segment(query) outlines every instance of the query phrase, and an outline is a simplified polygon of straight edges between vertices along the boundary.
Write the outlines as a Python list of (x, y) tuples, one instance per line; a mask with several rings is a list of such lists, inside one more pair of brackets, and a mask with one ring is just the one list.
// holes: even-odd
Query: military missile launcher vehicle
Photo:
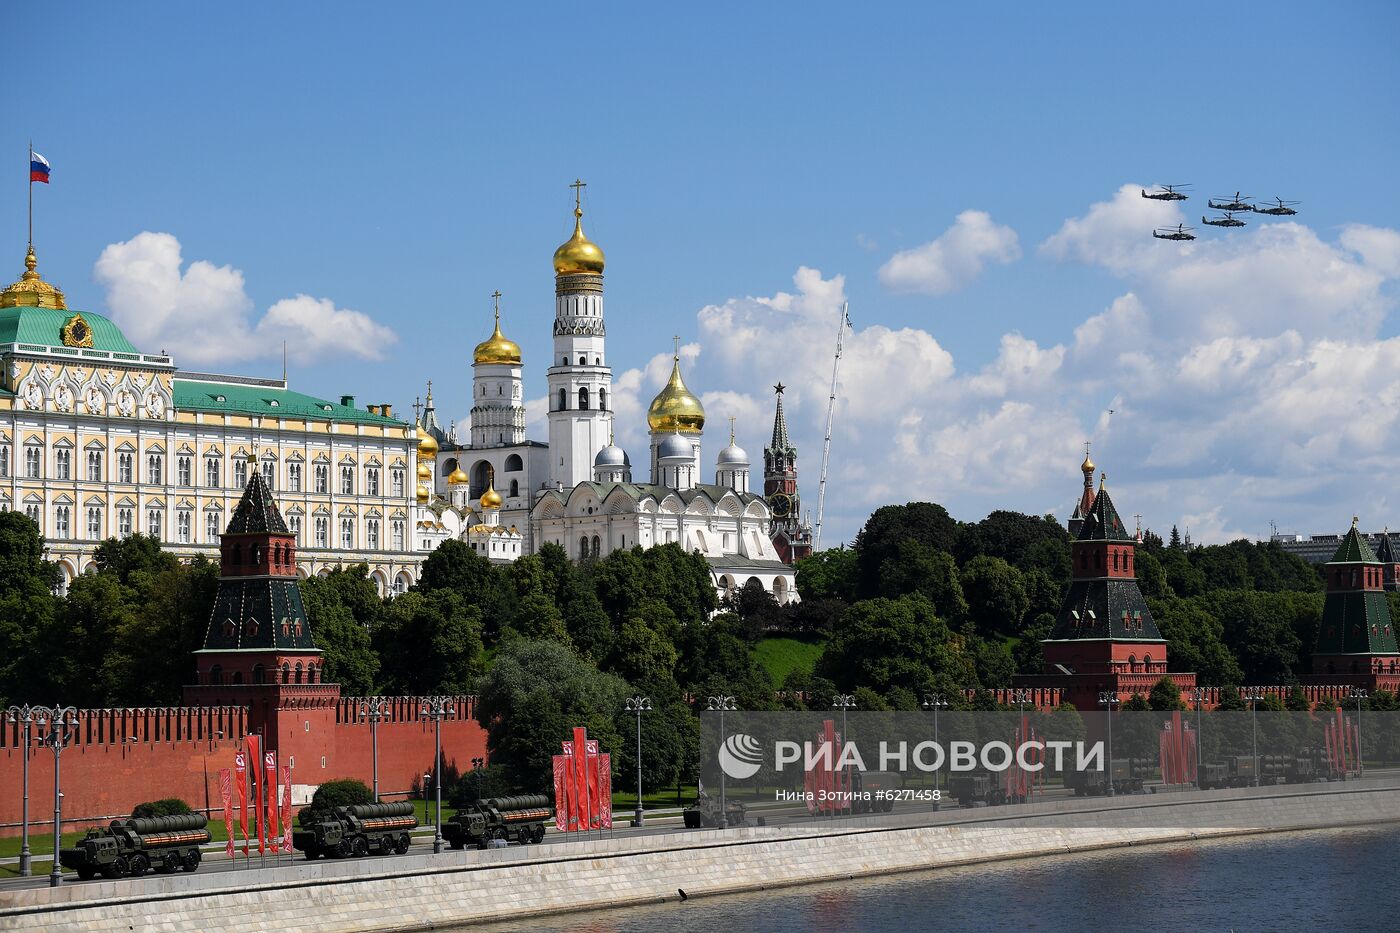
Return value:
[(200, 846), (211, 839), (205, 815), (193, 813), (158, 817), (113, 820), (107, 829), (92, 829), (73, 846), (60, 850), (59, 860), (62, 867), (75, 870), (81, 880), (89, 880), (100, 874), (105, 878), (136, 877), (152, 870), (165, 873), (181, 870), (193, 873), (201, 862)]
[(1006, 802), (1006, 796), (998, 781), (998, 776), (987, 770), (965, 773), (955, 773), (948, 778), (945, 792), (947, 796), (956, 799), (962, 807), (970, 807), (980, 802), (990, 806), (998, 806)]
[(379, 854), (406, 853), (410, 844), (410, 832), (419, 825), (411, 802), (358, 804), (327, 809), (303, 810), (298, 816), (299, 829), (293, 831), (293, 846), (311, 860), (323, 855), (329, 857), (364, 856), (373, 853)]
[(1063, 778), (1067, 789), (1073, 789), (1075, 796), (1085, 796), (1106, 795), (1111, 785), (1114, 794), (1140, 793), (1144, 786), (1144, 778), (1152, 771), (1153, 763), (1141, 758), (1119, 758), (1111, 761), (1107, 774), (1102, 770), (1068, 771)]
[[(696, 803), (683, 810), (683, 821), (686, 828), (718, 827), (721, 810), (720, 799), (702, 792), (697, 798)], [(740, 800), (726, 800), (724, 810), (727, 827), (744, 825), (747, 819), (746, 808)]]
[(1254, 786), (1257, 771), (1256, 760), (1250, 755), (1227, 756), (1219, 762), (1208, 762), (1200, 766), (1199, 771), (1198, 784), (1201, 789)]
[(442, 826), (442, 834), (453, 849), (462, 849), (469, 845), (486, 849), (493, 839), (524, 845), (541, 842), (545, 835), (546, 823), (554, 819), (554, 810), (548, 797), (544, 795), (524, 795), (486, 799), (460, 810)]

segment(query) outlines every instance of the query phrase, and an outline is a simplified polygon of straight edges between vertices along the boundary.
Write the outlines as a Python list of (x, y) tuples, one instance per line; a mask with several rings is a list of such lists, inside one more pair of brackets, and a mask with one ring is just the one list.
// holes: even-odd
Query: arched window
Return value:
[(256, 567), (260, 565), (262, 561), (262, 553), (261, 546), (254, 544), (251, 550), (251, 562), (254, 567)]
[(587, 535), (580, 537), (579, 548), (579, 553), (580, 559), (586, 559), (589, 555), (589, 543)]
[(233, 566), (237, 566), (241, 565), (241, 546), (236, 543), (232, 547), (230, 553), (230, 561)]
[(317, 683), (317, 666), (313, 663), (308, 665), (307, 670), (307, 683)]
[(578, 359), (578, 365), (582, 366), (586, 364), (586, 357), (580, 355)]
[(243, 685), (243, 675), (242, 671), (235, 671), (232, 675), (232, 684), (237, 685)]
[(298, 661), (296, 665), (295, 670), (295, 683), (300, 684), (303, 682), (303, 667), (302, 662)]
[(509, 494), (512, 497), (519, 497), (519, 481), (514, 479), (510, 481)]
[(1143, 659), (1144, 671), (1148, 672), (1152, 672), (1152, 659), (1150, 654), (1146, 654)]
[(231, 638), (235, 636), (236, 632), (236, 627), (234, 622), (230, 619), (226, 619), (222, 626), (222, 630), (224, 637)]
[(578, 391), (578, 408), (585, 411), (589, 409), (589, 392), (587, 387), (580, 387)]
[(594, 535), (592, 539), (592, 553), (595, 558), (600, 557), (600, 536)]
[(601, 357), (595, 356), (595, 364), (593, 365), (601, 365)]
[(290, 665), (286, 662), (284, 662), (281, 667), (281, 682), (284, 684), (288, 684), (291, 682), (290, 677)]
[(252, 674), (254, 684), (263, 684), (265, 681), (265, 671), (262, 664), (256, 664), (253, 669)]
[(209, 683), (217, 685), (222, 684), (223, 680), (223, 674), (221, 665), (215, 665), (211, 666), (209, 673)]
[(1137, 661), (1135, 655), (1130, 655), (1128, 661), (1129, 666), (1129, 670), (1134, 672), (1138, 670), (1137, 665)]
[(561, 358), (561, 365), (566, 366), (568, 365), (568, 358), (569, 357), (565, 356)]
[(517, 454), (511, 454), (506, 459), (503, 466), (504, 472), (516, 472), (523, 469), (523, 462), (521, 457)]
[(599, 410), (604, 411), (608, 410), (607, 407), (607, 390), (604, 388), (600, 388), (599, 391), (599, 405), (598, 403)]
[(558, 405), (556, 410), (562, 411), (567, 409), (567, 390), (562, 387), (558, 391)]

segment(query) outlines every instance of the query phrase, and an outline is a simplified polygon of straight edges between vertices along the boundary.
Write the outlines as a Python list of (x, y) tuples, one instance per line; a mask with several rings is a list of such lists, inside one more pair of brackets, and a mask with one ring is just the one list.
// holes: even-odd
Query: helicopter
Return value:
[(1226, 210), (1222, 218), (1212, 220), (1202, 216), (1202, 222), (1207, 225), (1223, 227), (1241, 227), (1246, 226), (1246, 222), (1237, 219), (1233, 216), (1234, 212)]
[(1257, 213), (1266, 214), (1277, 216), (1290, 216), (1295, 215), (1299, 213), (1290, 206), (1302, 203), (1299, 201), (1286, 201), (1280, 198), (1275, 198), (1276, 206), (1265, 207), (1253, 206), (1252, 210)]
[(1247, 196), (1242, 197), (1238, 190), (1234, 195), (1233, 200), (1228, 200), (1222, 199), (1218, 202), (1214, 200), (1208, 200), (1208, 207), (1212, 209), (1227, 211), (1247, 211), (1251, 210), (1251, 206), (1248, 202), (1253, 199)]
[(1153, 231), (1153, 238), (1168, 240), (1178, 240), (1187, 241), (1196, 239), (1195, 235), (1188, 231), (1195, 228), (1188, 228), (1183, 224), (1179, 224), (1177, 228), (1164, 227)]
[(1190, 185), (1181, 184), (1177, 185), (1163, 185), (1156, 191), (1150, 194), (1140, 189), (1141, 198), (1165, 201), (1171, 201), (1186, 200), (1189, 196), (1175, 189), (1192, 187)]

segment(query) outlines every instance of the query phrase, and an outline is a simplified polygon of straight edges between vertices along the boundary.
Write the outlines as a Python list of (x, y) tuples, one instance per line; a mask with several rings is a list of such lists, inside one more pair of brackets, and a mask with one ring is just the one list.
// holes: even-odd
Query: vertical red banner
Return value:
[(285, 765), (281, 767), (283, 788), (282, 801), (282, 820), (283, 828), (282, 851), (290, 853), (293, 849), (292, 840), (292, 821), (291, 817), (292, 795), (292, 779), (290, 766)]
[(280, 851), (280, 834), (278, 824), (278, 789), (276, 753), (268, 751), (263, 754), (264, 768), (264, 805), (268, 830), (266, 834), (273, 852)]
[(601, 827), (601, 813), (608, 803), (603, 800), (600, 793), (597, 768), (598, 764), (599, 746), (596, 740), (590, 739), (585, 742), (585, 765), (588, 799), (590, 803), (588, 828), (596, 829)]
[(227, 839), (226, 846), (226, 853), (230, 859), (234, 854), (234, 838), (232, 826), (232, 769), (221, 769), (219, 775), (220, 785), (220, 793), (223, 805), (225, 830)]
[(263, 780), (257, 764), (261, 759), (261, 737), (256, 735), (247, 735), (246, 740), (252, 792), (252, 812), (256, 826), (260, 855), (266, 852), (266, 822), (263, 811)]
[(574, 815), (578, 829), (587, 829), (590, 825), (590, 809), (591, 803), (588, 795), (587, 776), (586, 728), (576, 727), (573, 731), (573, 747), (572, 780), (574, 791)]
[(602, 829), (612, 829), (611, 782), (610, 754), (604, 753), (597, 756), (597, 770), (598, 798), (602, 804), (600, 824)]
[(561, 832), (568, 831), (572, 828), (570, 817), (570, 799), (568, 783), (568, 773), (569, 757), (565, 755), (555, 755), (552, 760), (555, 797), (555, 819), (556, 829)]
[(248, 810), (246, 762), (247, 758), (244, 751), (240, 750), (235, 753), (235, 773), (237, 796), (239, 803), (239, 819), (241, 834), (244, 842), (243, 851), (246, 858), (249, 850), (248, 841)]

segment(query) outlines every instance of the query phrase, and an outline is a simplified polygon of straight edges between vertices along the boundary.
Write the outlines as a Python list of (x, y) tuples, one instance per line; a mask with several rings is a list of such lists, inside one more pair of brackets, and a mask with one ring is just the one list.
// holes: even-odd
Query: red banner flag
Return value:
[(562, 832), (569, 831), (573, 828), (570, 813), (570, 802), (568, 780), (569, 757), (565, 755), (555, 755), (552, 759), (555, 794), (555, 817), (556, 829)]
[(235, 772), (237, 795), (239, 803), (239, 821), (241, 833), (244, 842), (243, 853), (247, 857), (249, 850), (248, 824), (247, 820), (248, 810), (246, 763), (247, 759), (245, 753), (240, 750), (235, 752)]
[(591, 803), (588, 792), (587, 774), (586, 729), (582, 727), (575, 727), (573, 731), (573, 786), (575, 791), (574, 812), (578, 828), (587, 830), (591, 824), (590, 813)]
[(229, 858), (234, 856), (234, 839), (232, 827), (232, 769), (221, 769), (219, 775), (220, 785), (220, 791), (224, 812), (224, 821), (227, 840), (226, 845), (226, 851)]
[(257, 832), (260, 856), (266, 852), (266, 822), (263, 811), (263, 779), (259, 772), (257, 763), (261, 760), (260, 748), (261, 744), (261, 737), (256, 735), (248, 735), (246, 739), (252, 791), (252, 810)]
[(278, 788), (276, 754), (269, 751), (264, 753), (264, 801), (268, 838), (271, 851), (276, 852), (280, 851), (280, 834), (278, 824)]
[(292, 821), (291, 817), (292, 795), (292, 779), (290, 766), (283, 765), (282, 770), (283, 785), (282, 806), (282, 821), (284, 829), (282, 844), (282, 851), (290, 853), (292, 850)]
[(601, 804), (600, 825), (602, 829), (611, 829), (613, 824), (612, 815), (611, 796), (612, 792), (611, 783), (610, 754), (604, 753), (597, 756), (597, 774), (598, 798)]

